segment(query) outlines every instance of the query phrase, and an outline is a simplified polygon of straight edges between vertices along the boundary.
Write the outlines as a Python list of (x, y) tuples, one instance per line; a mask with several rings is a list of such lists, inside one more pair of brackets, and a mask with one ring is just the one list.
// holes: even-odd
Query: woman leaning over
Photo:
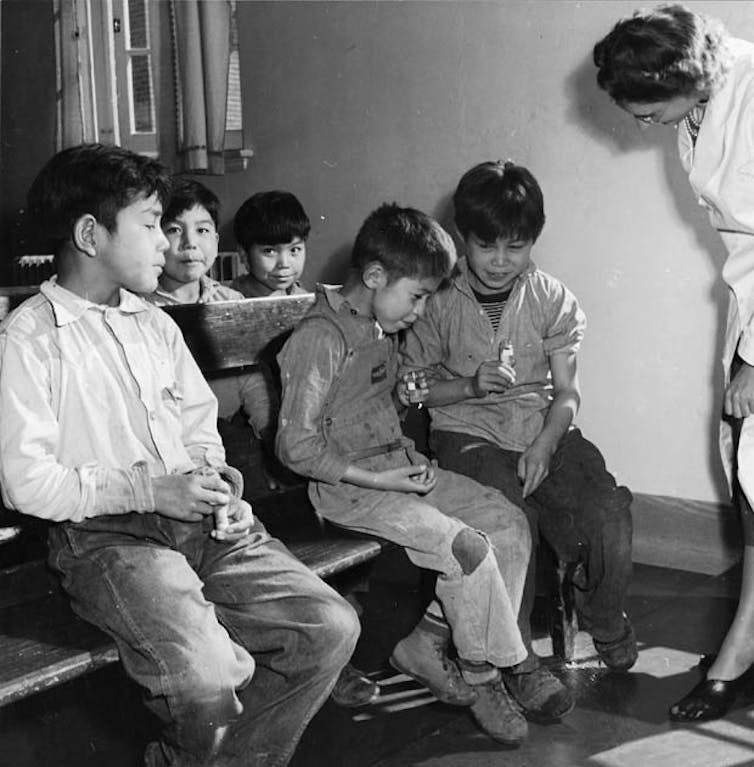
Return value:
[(725, 380), (724, 413), (720, 434), (722, 458), (731, 483), (733, 499), (741, 513), (744, 547), (742, 584), (736, 615), (704, 679), (668, 711), (671, 719), (678, 721), (700, 721), (722, 717), (731, 707), (746, 682), (746, 672), (754, 662), (754, 432), (754, 222), (754, 44), (729, 36), (719, 22), (678, 5), (664, 5), (622, 20), (593, 49), (598, 83), (617, 105), (642, 123), (676, 127), (681, 162), (701, 205), (706, 208), (711, 225), (719, 231), (728, 252), (722, 275), (729, 288), (729, 304), (723, 357)]

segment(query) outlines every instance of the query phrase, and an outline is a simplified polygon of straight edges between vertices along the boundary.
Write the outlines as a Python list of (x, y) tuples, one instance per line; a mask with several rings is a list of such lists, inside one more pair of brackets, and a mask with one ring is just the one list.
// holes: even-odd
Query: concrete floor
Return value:
[[(414, 682), (384, 669), (384, 662), (395, 639), (410, 629), (414, 616), (406, 607), (421, 590), (421, 579), (415, 575), (398, 575), (388, 559), (383, 572), (375, 572), (364, 618), (364, 637), (355, 659), (381, 682), (381, 699), (368, 709), (349, 712), (328, 702), (307, 730), (291, 767), (484, 767), (495, 765), (520, 767), (754, 767), (754, 695), (722, 721), (690, 727), (672, 727), (665, 717), (667, 706), (693, 686), (700, 674), (695, 667), (701, 653), (715, 651), (735, 607), (737, 571), (715, 577), (637, 565), (628, 607), (638, 635), (641, 653), (636, 667), (627, 675), (609, 675), (597, 662), (588, 636), (579, 633), (576, 660), (566, 666), (553, 665), (577, 697), (577, 709), (560, 724), (548, 726), (530, 725), (530, 740), (517, 750), (499, 746), (478, 731), (466, 712), (439, 704)], [(0, 765), (12, 767), (131, 767), (138, 764), (151, 724), (141, 712), (137, 693), (117, 668), (110, 668), (0, 711)], [(549, 639), (541, 635), (535, 648), (543, 657), (550, 654)]]

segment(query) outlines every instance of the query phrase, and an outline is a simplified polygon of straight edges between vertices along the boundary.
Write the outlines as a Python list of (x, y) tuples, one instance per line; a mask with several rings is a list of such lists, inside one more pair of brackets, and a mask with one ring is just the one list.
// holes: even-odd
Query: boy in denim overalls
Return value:
[[(486, 162), (472, 168), (461, 178), (454, 196), (455, 223), (466, 250), (447, 289), (432, 298), (423, 317), (406, 333), (401, 370), (429, 369), (431, 382), (427, 403), (432, 418), (430, 444), (440, 465), (498, 489), (528, 513), (534, 539), (540, 532), (563, 560), (577, 564), (575, 582), (581, 628), (591, 632), (598, 655), (611, 670), (625, 671), (637, 660), (635, 635), (623, 608), (631, 573), (631, 492), (615, 483), (598, 449), (572, 424), (580, 401), (576, 357), (586, 322), (573, 294), (558, 280), (536, 268), (529, 256), (545, 222), (542, 191), (530, 171), (511, 162)], [(532, 562), (520, 616), (521, 631), (530, 652), (528, 660), (505, 679), (519, 703), (538, 718), (562, 717), (574, 704), (563, 683), (541, 666), (531, 647), (529, 617), (534, 598), (535, 574)]]
[(324, 701), (352, 651), (360, 628), (353, 609), (266, 532), (239, 495), (238, 472), (227, 466), (216, 426), (217, 403), (170, 316), (133, 294), (154, 292), (168, 245), (159, 223), (170, 180), (159, 162), (117, 147), (93, 144), (63, 150), (46, 164), (30, 189), (28, 209), (43, 226), (56, 256), (57, 273), (3, 322), (0, 334), (0, 477), (5, 504), (22, 512), (59, 523), (50, 527), (50, 564), (61, 573), (75, 612), (113, 637), (127, 674), (141, 686), (148, 706), (163, 724), (158, 740), (148, 746), (144, 762), (150, 767), (179, 764), (185, 767), (276, 767), (287, 764), (306, 725)]
[[(362, 225), (353, 247), (350, 278), (341, 290), (320, 288), (316, 302), (279, 354), (283, 391), (276, 446), (280, 459), (294, 471), (310, 478), (309, 495), (318, 513), (335, 524), (401, 544), (414, 564), (438, 572), (436, 598), (415, 630), (393, 649), (392, 665), (427, 685), (441, 701), (469, 706), (483, 730), (502, 742), (517, 744), (527, 735), (527, 722), (501, 682), (500, 668), (518, 663), (527, 656), (516, 622), (530, 549), (529, 531), (523, 514), (499, 493), (462, 476), (436, 469), (403, 436), (393, 397), (397, 368), (397, 335), (421, 316), (428, 298), (449, 274), (456, 258), (452, 240), (436, 222), (417, 210), (385, 204), (372, 213)], [(458, 654), (457, 666), (447, 655), (450, 637)], [(406, 386), (398, 386), (398, 396), (406, 403)]]

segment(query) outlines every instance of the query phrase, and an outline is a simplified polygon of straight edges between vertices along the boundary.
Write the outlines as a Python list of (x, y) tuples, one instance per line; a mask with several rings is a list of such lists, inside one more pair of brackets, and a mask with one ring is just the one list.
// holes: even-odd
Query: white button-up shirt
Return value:
[(162, 311), (122, 289), (118, 307), (96, 305), (59, 286), (54, 278), (41, 286), (40, 293), (26, 301), (0, 325), (0, 483), (5, 504), (20, 511), (46, 519), (79, 521), (92, 516), (154, 510), (151, 477), (187, 472), (200, 465), (222, 466), (225, 454), (216, 427), (217, 403), (173, 320)]

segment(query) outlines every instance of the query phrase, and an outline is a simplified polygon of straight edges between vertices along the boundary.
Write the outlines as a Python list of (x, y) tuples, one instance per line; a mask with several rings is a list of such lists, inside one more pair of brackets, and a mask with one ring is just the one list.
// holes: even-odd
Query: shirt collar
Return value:
[(63, 326), (74, 322), (81, 318), (88, 310), (93, 309), (101, 311), (108, 309), (115, 309), (126, 314), (132, 314), (144, 311), (148, 308), (148, 304), (141, 298), (121, 288), (118, 307), (112, 307), (96, 304), (66, 289), (57, 283), (57, 278), (54, 276), (40, 285), (40, 291), (51, 304), (57, 326)]
[[(219, 285), (219, 283), (209, 278), (205, 275), (202, 275), (199, 280), (199, 291), (196, 303), (206, 303), (210, 302), (212, 295)], [(163, 300), (171, 305), (177, 305), (185, 303), (175, 298), (173, 294), (164, 290), (159, 284), (153, 295), (159, 296)]]
[(352, 315), (358, 317), (362, 321), (367, 322), (374, 326), (376, 336), (379, 340), (386, 335), (377, 320), (360, 315), (352, 308), (347, 300), (340, 291), (340, 286), (336, 287), (319, 283), (316, 287), (317, 294), (321, 294), (335, 313), (346, 311)]
[[(469, 271), (468, 263), (466, 257), (462, 257), (458, 259), (455, 270), (451, 278), (453, 284), (461, 291), (473, 296), (473, 291), (468, 277)], [(511, 286), (512, 289), (530, 278), (528, 277), (535, 272), (537, 268), (533, 262), (530, 262), (526, 269), (519, 275)]]

